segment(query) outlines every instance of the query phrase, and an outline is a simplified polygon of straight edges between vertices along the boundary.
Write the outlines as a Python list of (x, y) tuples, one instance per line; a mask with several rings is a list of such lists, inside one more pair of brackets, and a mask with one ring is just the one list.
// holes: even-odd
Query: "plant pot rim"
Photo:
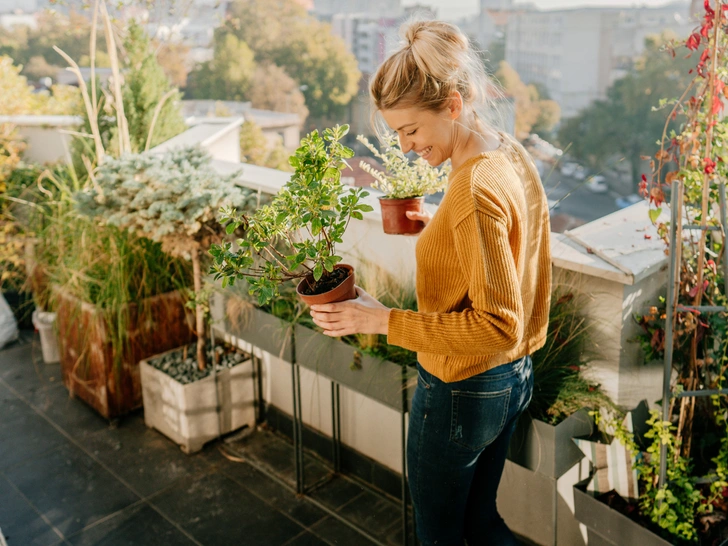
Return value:
[(422, 200), (426, 197), (424, 195), (420, 196), (408, 197), (402, 198), (398, 198), (387, 196), (382, 196), (378, 197), (379, 202), (380, 201), (397, 201), (395, 202), (407, 201)]
[[(165, 371), (153, 365), (150, 361), (167, 355), (182, 349), (186, 345), (182, 345), (163, 352), (152, 355), (139, 361), (140, 367), (145, 366), (153, 370), (163, 374), (171, 380), (184, 387), (186, 386), (195, 384), (213, 377), (213, 373), (211, 372), (207, 375), (194, 381), (187, 383), (182, 383), (170, 375)], [(233, 366), (231, 366), (217, 372), (215, 373), (219, 374), (223, 373), (249, 361), (251, 356), (246, 352), (231, 344), (226, 343), (241, 353), (248, 356), (248, 358), (241, 361)]]
[[(333, 289), (319, 294), (307, 295), (302, 292), (302, 284), (308, 280), (314, 278), (312, 273), (307, 275), (299, 282), (296, 288), (297, 295), (306, 303), (310, 305), (315, 304), (330, 303), (340, 301), (344, 301), (350, 298), (338, 299), (351, 291), (356, 291), (353, 287), (354, 283), (354, 274), (355, 270), (353, 266), (341, 263), (334, 266), (334, 269), (346, 269), (350, 272), (345, 279)], [(351, 287), (346, 286), (350, 281)], [(342, 294), (333, 294), (338, 291)], [(334, 299), (328, 299), (332, 297)]]

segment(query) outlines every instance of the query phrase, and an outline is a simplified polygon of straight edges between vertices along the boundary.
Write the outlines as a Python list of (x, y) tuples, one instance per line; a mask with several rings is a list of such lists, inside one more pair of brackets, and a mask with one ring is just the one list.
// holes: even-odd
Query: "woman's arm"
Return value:
[(522, 341), (524, 325), (522, 298), (515, 262), (510, 244), (505, 217), (484, 212), (477, 209), (454, 228), (455, 242), (462, 270), (466, 278), (471, 307), (460, 312), (438, 313), (426, 313), (398, 310), (391, 310), (388, 326), (388, 342), (414, 351), (435, 354), (462, 355), (484, 355), (495, 354), (513, 349)]
[(315, 323), (324, 329), (326, 335), (335, 337), (358, 333), (375, 333), (388, 335), (388, 342), (418, 352), (455, 355), (488, 355), (507, 351), (519, 345), (523, 335), (523, 310), (519, 283), (505, 220), (477, 210), (455, 227), (455, 241), (463, 273), (467, 278), (471, 308), (460, 312), (438, 313), (424, 313), (387, 308), (359, 288), (360, 297), (349, 302), (311, 306), (311, 313)]

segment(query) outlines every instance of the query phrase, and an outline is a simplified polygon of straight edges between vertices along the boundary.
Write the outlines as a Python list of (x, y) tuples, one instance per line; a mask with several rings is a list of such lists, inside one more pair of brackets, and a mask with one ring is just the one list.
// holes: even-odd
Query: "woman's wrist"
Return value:
[(388, 327), (390, 314), (392, 309), (386, 308), (382, 310), (380, 321), (379, 333), (384, 335), (388, 335)]

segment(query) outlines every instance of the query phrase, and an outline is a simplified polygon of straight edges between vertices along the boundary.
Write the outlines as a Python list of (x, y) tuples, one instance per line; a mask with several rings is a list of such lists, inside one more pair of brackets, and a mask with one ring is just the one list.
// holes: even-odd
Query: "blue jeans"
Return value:
[(409, 484), (415, 512), (415, 521), (418, 539), (423, 546), (462, 546), (466, 539), (468, 546), (507, 546), (519, 544), (497, 511), (496, 496), (512, 434), (518, 417), (527, 407), (533, 394), (533, 374), (531, 358), (527, 357), (505, 364), (463, 381), (444, 383), (418, 365), (418, 381), (411, 407), (408, 436), (407, 455)]

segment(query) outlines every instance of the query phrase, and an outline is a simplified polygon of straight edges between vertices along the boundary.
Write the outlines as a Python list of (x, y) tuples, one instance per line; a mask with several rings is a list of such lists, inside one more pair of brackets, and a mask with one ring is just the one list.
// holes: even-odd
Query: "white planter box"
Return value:
[[(184, 385), (142, 360), (140, 365), (145, 421), (146, 425), (157, 430), (180, 445), (182, 450), (188, 454), (200, 451), (206, 442), (247, 425), (251, 427), (255, 425), (254, 383), (252, 361), (249, 359), (233, 367), (218, 372), (216, 378), (211, 375), (199, 381)], [(217, 398), (214, 390), (217, 383)]]

